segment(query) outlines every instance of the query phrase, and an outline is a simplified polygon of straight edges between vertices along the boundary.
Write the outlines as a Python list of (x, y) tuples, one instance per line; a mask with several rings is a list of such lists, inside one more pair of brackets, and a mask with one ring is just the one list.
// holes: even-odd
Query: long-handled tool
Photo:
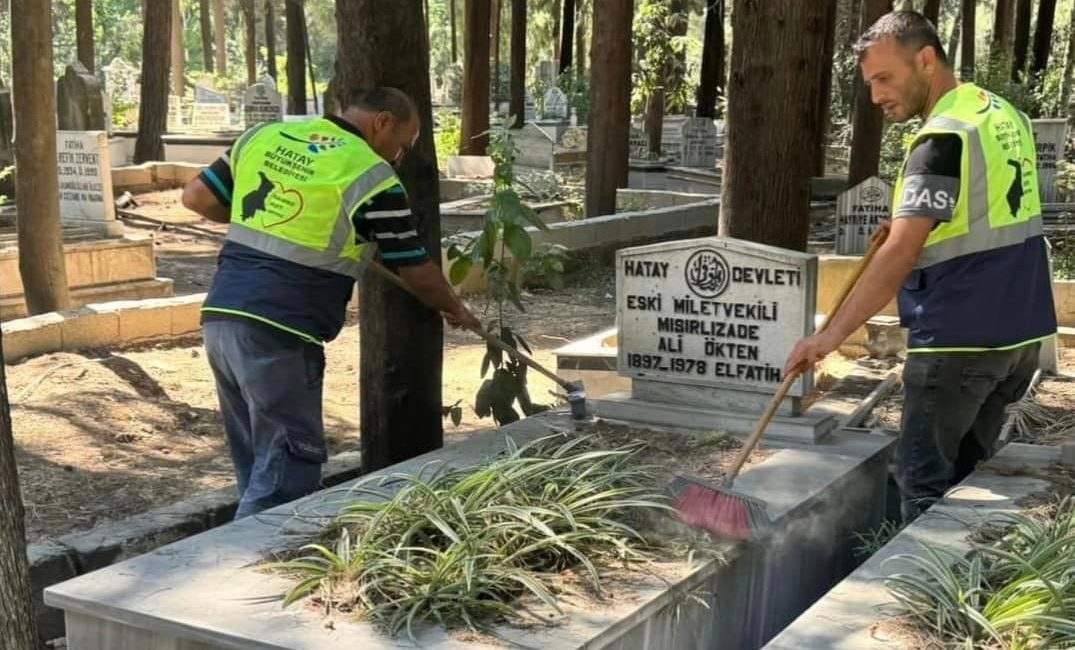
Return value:
[[(704, 529), (718, 536), (742, 540), (755, 538), (764, 534), (771, 526), (764, 502), (731, 489), (735, 479), (749, 456), (756, 447), (777, 409), (804, 369), (799, 366), (785, 376), (763, 414), (719, 485), (695, 477), (676, 476), (669, 486), (673, 496), (678, 517), (686, 524)], [(881, 229), (874, 235), (867, 252), (843, 286), (835, 304), (815, 332), (823, 332), (842, 307), (863, 273), (887, 237), (888, 229)]]
[[(480, 337), (488, 344), (498, 349), (543, 375), (555, 383), (565, 391), (573, 419), (578, 420), (584, 420), (588, 418), (585, 389), (582, 381), (570, 382), (560, 377), (540, 364), (536, 361), (513, 347), (506, 344), (503, 340), (479, 327), (467, 327), (467, 329)], [(367, 260), (366, 265), (388, 281), (416, 298), (417, 294), (397, 275), (379, 263), (374, 260)]]

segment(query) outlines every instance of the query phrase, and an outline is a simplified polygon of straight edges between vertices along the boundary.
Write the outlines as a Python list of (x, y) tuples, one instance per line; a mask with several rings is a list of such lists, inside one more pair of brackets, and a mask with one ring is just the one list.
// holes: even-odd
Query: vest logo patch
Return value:
[(928, 188), (917, 189), (912, 187), (908, 187), (903, 190), (903, 196), (901, 202), (902, 208), (931, 208), (935, 210), (955, 209), (956, 199), (949, 191), (941, 190), (932, 191)]
[(1001, 106), (999, 101), (995, 95), (984, 90), (979, 90), (977, 94), (978, 95), (978, 99), (985, 103), (984, 107), (977, 111), (977, 114), (982, 114), (990, 110), (1000, 110)]
[(240, 217), (244, 223), (252, 218), (260, 211), (264, 213), (262, 224), (264, 228), (269, 229), (282, 225), (298, 217), (304, 205), (304, 200), (301, 193), (294, 189), (287, 189), (266, 176), (264, 172), (258, 171), (260, 181), (259, 186), (242, 197)]
[(318, 154), (324, 151), (341, 147), (347, 143), (341, 138), (313, 133), (307, 138), (302, 138), (291, 135), (285, 132), (280, 132), (281, 136), (292, 141), (304, 144), (309, 151), (314, 154)]

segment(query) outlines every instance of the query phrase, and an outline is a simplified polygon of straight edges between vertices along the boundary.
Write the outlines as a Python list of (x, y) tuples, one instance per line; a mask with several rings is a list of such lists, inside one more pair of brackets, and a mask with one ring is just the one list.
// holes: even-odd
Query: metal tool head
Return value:
[(572, 418), (579, 421), (586, 420), (590, 417), (587, 411), (586, 396), (585, 388), (583, 382), (580, 380), (567, 383), (567, 400), (570, 406)]

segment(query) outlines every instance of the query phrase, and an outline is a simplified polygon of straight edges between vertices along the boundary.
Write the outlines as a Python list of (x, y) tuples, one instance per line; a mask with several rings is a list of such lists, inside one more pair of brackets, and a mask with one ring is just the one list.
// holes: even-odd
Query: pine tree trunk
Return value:
[(939, 28), (939, 21), (941, 5), (940, 0), (926, 0), (922, 14), (934, 24), (935, 28)]
[(1031, 16), (1033, 0), (1017, 0), (1014, 39), (1014, 48), (1011, 75), (1012, 81), (1021, 82), (1027, 63), (1027, 56), (1029, 48)]
[(491, 94), (493, 103), (499, 107), (500, 98), (500, 72), (501, 56), (500, 39), (501, 35), (500, 25), (502, 0), (491, 0), (491, 22), (493, 55), (492, 78), (492, 83)]
[[(373, 273), (367, 272), (360, 282), (360, 369), (362, 470), (372, 471), (442, 447), (443, 441), (441, 406), (443, 330), (440, 316)], [(423, 126), (419, 140), (401, 165), (400, 174), (408, 192), (421, 236), (428, 250), (440, 251), (439, 183), (433, 137), (429, 69), (429, 47), (425, 29), (421, 26), (421, 0), (337, 0), (338, 36), (338, 79), (341, 89), (379, 85), (397, 86), (415, 99)]]
[[(849, 164), (849, 186), (853, 186), (879, 172), (880, 150), (883, 132), (883, 114), (879, 107), (873, 104), (870, 91), (865, 85), (860, 73), (855, 75), (855, 104), (852, 119), (852, 139)], [(860, 32), (863, 32), (879, 18), (893, 9), (891, 0), (864, 0)]]
[(276, 48), (275, 25), (276, 18), (274, 4), (274, 0), (265, 0), (264, 21), (265, 19), (265, 39), (267, 55), (267, 74), (275, 80), (278, 80), (278, 71), (276, 61)]
[(246, 69), (247, 85), (253, 85), (257, 79), (257, 57), (256, 16), (254, 0), (240, 0), (240, 8), (242, 12), (244, 29), (244, 49)]
[(590, 64), (591, 86), (588, 137), (589, 163), (586, 168), (586, 216), (615, 214), (617, 188), (627, 187), (628, 176), (630, 113), (630, 93), (633, 5), (632, 0), (594, 0), (594, 24), (600, 28), (594, 29)]
[(146, 1), (144, 5), (141, 99), (140, 103), (138, 133), (133, 160), (137, 164), (164, 159), (162, 135), (166, 130), (170, 58), (168, 54), (160, 45), (170, 38), (173, 12), (171, 3)]
[(560, 39), (559, 74), (562, 74), (571, 68), (573, 64), (573, 50), (575, 26), (575, 0), (563, 0), (563, 11), (562, 28)]
[(710, 0), (706, 13), (705, 21), (703, 50), (699, 85), (696, 99), (698, 116), (715, 119), (717, 115), (716, 104), (725, 84), (724, 79), (725, 58), (724, 13), (725, 0)]
[(460, 151), (460, 155), (485, 155), (488, 145), (488, 135), (483, 135), (489, 128), (490, 45), (490, 0), (466, 0), (466, 14), (464, 48), (464, 67), (462, 121)]
[[(56, 131), (56, 108), (53, 79), (53, 59), (50, 5), (36, 0), (11, 0), (12, 87), (13, 113), (18, 119), (15, 141), (17, 231), (19, 254), (19, 269), (28, 311), (33, 314), (65, 309), (70, 306), (59, 212)], [(4, 622), (7, 628), (18, 632), (17, 621)]]
[(316, 91), (317, 83), (313, 61), (312, 50), (310, 44), (310, 32), (307, 20), (303, 11), (303, 33), (305, 44), (305, 49), (307, 66), (309, 77), (309, 83), (313, 93), (312, 97), (315, 114), (321, 115), (330, 113), (327, 106), (319, 106), (319, 99)]
[(577, 6), (576, 35), (576, 47), (574, 59), (574, 63), (576, 68), (576, 78), (582, 78), (587, 68), (586, 63), (588, 53), (586, 48), (588, 29), (587, 13), (583, 7)]
[(1069, 105), (1069, 101), (1071, 94), (1072, 84), (1075, 83), (1075, 5), (1073, 5), (1069, 21), (1069, 35), (1064, 72), (1061, 87), (1061, 110), (1070, 117), (1072, 111)]
[[(26, 547), (24, 509), (20, 493), (11, 419), (4, 364), (0, 361), (0, 647), (12, 650), (28, 650), (38, 646), (34, 614), (31, 603), (31, 585)], [(0, 359), (3, 358), (2, 334), (0, 336)], [(43, 4), (47, 16), (48, 4)], [(13, 0), (15, 5), (24, 0)]]
[(820, 69), (820, 92), (817, 97), (821, 128), (817, 131), (818, 139), (815, 149), (816, 155), (813, 171), (814, 176), (821, 177), (825, 175), (826, 167), (828, 132), (828, 127), (830, 123), (830, 112), (833, 60), (835, 49), (836, 23), (836, 5), (834, 1), (827, 5), (829, 14), (823, 17), (826, 27), (826, 32), (823, 43), (824, 51), (822, 55), (824, 64)]
[(647, 137), (650, 160), (657, 160), (661, 157), (663, 142), (663, 123), (666, 101), (664, 87), (655, 89), (647, 99), (645, 110), (644, 128)]
[(848, 50), (856, 42), (861, 33), (862, 0), (849, 0), (849, 9), (846, 39), (846, 43)]
[(200, 30), (203, 55), (203, 62), (204, 70), (211, 74), (214, 72), (213, 37), (211, 15), (210, 0), (199, 0), (199, 8)]
[(956, 15), (953, 18), (953, 23), (946, 52), (949, 64), (953, 70), (959, 69), (956, 66), (960, 41), (962, 21), (961, 7), (957, 7)]
[(511, 81), (511, 99), (510, 114), (515, 117), (514, 128), (521, 128), (525, 123), (526, 42), (527, 18), (527, 0), (512, 0), (511, 11), (511, 61), (510, 65)]
[(824, 40), (829, 32), (825, 18), (833, 16), (834, 0), (803, 2), (796, 0), (770, 0), (764, 2), (736, 4), (732, 17), (733, 43), (729, 89), (727, 144), (719, 223), (720, 234), (805, 252), (809, 230), (810, 177), (815, 163), (819, 129), (823, 129), (817, 98), (822, 76), (820, 66), (832, 64), (823, 58)]
[[(1056, 9), (1056, 0), (1040, 0), (1033, 44), (1033, 53), (1030, 71), (1031, 76), (1038, 76), (1046, 70), (1050, 53), (1053, 33)], [(1068, 29), (1075, 29), (1075, 25), (1071, 25)]]
[(975, 0), (961, 0), (961, 20), (962, 24), (961, 33), (962, 43), (960, 59), (961, 80), (965, 82), (972, 82), (975, 77), (975, 47), (976, 31), (975, 27), (976, 5)]
[(170, 91), (172, 95), (180, 96), (184, 94), (185, 57), (184, 46), (183, 22), (180, 4), (180, 0), (171, 0), (172, 13), (171, 22), (170, 52), (171, 58), (170, 70), (171, 80)]
[(457, 15), (456, 0), (449, 0), (450, 33), (451, 35), (451, 62), (454, 64), (458, 63), (457, 30)]
[(222, 76), (227, 76), (226, 26), (226, 17), (224, 7), (224, 0), (211, 0), (213, 12), (214, 35), (215, 41), (214, 53), (215, 61), (215, 73)]
[(288, 113), (294, 115), (303, 115), (307, 114), (305, 57), (306, 51), (305, 44), (304, 7), (302, 0), (288, 0), (285, 5), (285, 15), (287, 35), (287, 59), (286, 68), (288, 92)]
[(559, 59), (559, 47), (561, 36), (562, 0), (554, 0), (552, 10), (551, 10), (553, 22), (552, 60), (556, 63)]
[(1012, 61), (1014, 38), (1014, 0), (996, 0), (990, 52), (990, 78), (995, 80), (1000, 78), (1000, 74), (1009, 72)]
[(76, 0), (75, 6), (77, 53), (77, 57), (79, 61), (89, 72), (93, 73), (95, 69), (93, 10), (92, 0)]

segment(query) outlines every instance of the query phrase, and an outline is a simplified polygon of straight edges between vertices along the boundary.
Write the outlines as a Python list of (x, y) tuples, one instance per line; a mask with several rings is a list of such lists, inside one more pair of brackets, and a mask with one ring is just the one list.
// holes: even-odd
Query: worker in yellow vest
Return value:
[(893, 217), (888, 238), (827, 331), (796, 343), (784, 371), (818, 362), (897, 295), (902, 326), (909, 329), (908, 354), (903, 373), (905, 395), (896, 467), (904, 520), (911, 520), (992, 455), (1004, 418), (1005, 407), (1022, 396), (1039, 362), (1039, 347), (1057, 331), (1036, 171), (1036, 152), (1030, 120), (1006, 100), (971, 83), (958, 84), (932, 24), (917, 12), (903, 11), (883, 15), (855, 44), (866, 85), (888, 121), (903, 122), (917, 116), (925, 123), (910, 144), (895, 187)]
[(451, 289), (419, 239), (405, 191), (394, 169), (415, 144), (421, 124), (412, 98), (393, 88), (359, 89), (349, 97), (341, 114), (298, 123), (260, 123), (242, 134), (228, 151), (185, 187), (183, 205), (213, 221), (230, 224), (211, 289), (202, 308), (205, 345), (216, 385), (240, 495), (237, 519), (309, 494), (318, 487), (322, 465), (327, 459), (322, 416), (322, 388), (325, 363), (323, 345), (337, 336), (344, 324), (346, 307), (365, 259), (376, 251), (385, 265), (394, 270), (427, 305), (441, 312), (450, 325), (481, 326)]

